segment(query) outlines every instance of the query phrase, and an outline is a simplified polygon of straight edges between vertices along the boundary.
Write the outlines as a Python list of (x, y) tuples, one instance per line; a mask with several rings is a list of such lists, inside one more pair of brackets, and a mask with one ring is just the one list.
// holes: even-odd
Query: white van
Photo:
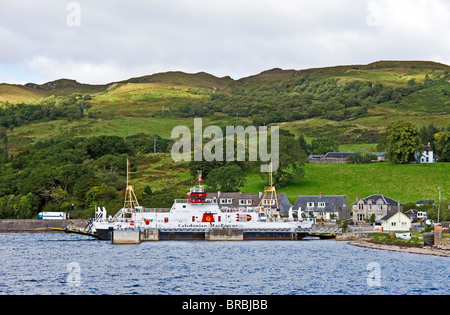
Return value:
[(68, 213), (60, 212), (41, 212), (40, 214), (39, 212), (38, 219), (41, 220), (67, 220), (69, 219), (69, 215)]
[(417, 219), (422, 220), (426, 220), (427, 218), (427, 213), (425, 212), (418, 212), (417, 215)]

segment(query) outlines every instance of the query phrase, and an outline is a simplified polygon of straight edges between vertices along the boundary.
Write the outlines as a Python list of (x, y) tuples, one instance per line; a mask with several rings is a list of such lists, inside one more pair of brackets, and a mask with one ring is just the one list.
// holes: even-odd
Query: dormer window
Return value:
[(325, 202), (319, 202), (318, 205), (319, 208), (324, 208), (325, 206)]
[(265, 205), (275, 205), (275, 199), (270, 200), (266, 199), (264, 199), (262, 204)]
[(221, 198), (220, 200), (220, 204), (232, 204), (233, 200), (232, 198)]

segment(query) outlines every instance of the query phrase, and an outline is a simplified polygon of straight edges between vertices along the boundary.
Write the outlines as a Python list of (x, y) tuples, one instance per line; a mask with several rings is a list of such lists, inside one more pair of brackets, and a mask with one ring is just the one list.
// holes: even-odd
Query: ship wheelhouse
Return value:
[(198, 184), (191, 188), (189, 193), (186, 194), (187, 199), (188, 203), (195, 204), (204, 204), (206, 201), (207, 194), (208, 193), (204, 192), (204, 188), (202, 184), (202, 177), (200, 173), (199, 172), (198, 183)]
[(188, 203), (197, 204), (203, 204), (205, 203), (207, 194), (203, 192), (191, 192), (193, 193), (188, 193), (187, 196)]

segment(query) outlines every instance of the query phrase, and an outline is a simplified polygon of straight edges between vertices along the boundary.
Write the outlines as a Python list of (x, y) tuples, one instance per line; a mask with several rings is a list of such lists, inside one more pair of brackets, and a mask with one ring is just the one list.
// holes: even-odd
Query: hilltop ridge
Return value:
[(313, 76), (326, 76), (363, 78), (367, 74), (367, 79), (371, 79), (370, 71), (387, 71), (394, 75), (396, 70), (405, 72), (405, 75), (418, 75), (425, 72), (430, 73), (435, 71), (450, 72), (450, 66), (432, 61), (378, 61), (365, 65), (344, 65), (297, 70), (276, 68), (263, 71), (257, 74), (235, 80), (229, 76), (218, 77), (205, 72), (189, 73), (178, 71), (169, 71), (101, 84), (84, 84), (72, 79), (63, 78), (41, 84), (29, 83), (23, 85), (3, 83), (0, 84), (0, 101), (6, 101), (13, 103), (35, 100), (53, 95), (57, 96), (75, 93), (99, 93), (103, 92), (113, 85), (124, 84), (160, 83), (177, 86), (189, 86), (195, 88), (201, 88), (230, 91), (231, 88), (264, 82), (268, 83), (276, 81), (291, 80), (297, 77), (306, 75)]

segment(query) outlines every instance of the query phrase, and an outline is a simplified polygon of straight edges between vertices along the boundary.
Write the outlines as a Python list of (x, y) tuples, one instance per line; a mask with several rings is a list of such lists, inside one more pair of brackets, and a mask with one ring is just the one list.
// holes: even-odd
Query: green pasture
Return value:
[[(350, 203), (354, 202), (358, 194), (361, 198), (376, 194), (383, 194), (402, 203), (415, 202), (423, 199), (438, 200), (438, 187), (442, 187), (442, 199), (450, 198), (448, 191), (450, 184), (450, 163), (419, 164), (396, 165), (388, 163), (374, 163), (376, 164), (317, 165), (309, 164), (304, 167), (305, 173), (304, 179), (295, 181), (288, 186), (279, 189), (276, 191), (286, 193), (292, 204), (298, 195), (317, 195), (321, 192), (325, 195), (345, 195)], [(250, 172), (247, 177), (247, 182), (241, 191), (248, 192), (256, 192), (263, 189), (268, 184), (258, 173)]]

